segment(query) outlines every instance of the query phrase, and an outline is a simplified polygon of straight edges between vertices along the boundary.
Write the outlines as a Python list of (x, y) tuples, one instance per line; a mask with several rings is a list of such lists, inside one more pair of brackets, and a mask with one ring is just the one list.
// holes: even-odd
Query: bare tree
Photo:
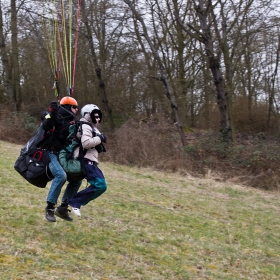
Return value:
[(178, 129), (181, 140), (183, 146), (186, 146), (186, 140), (184, 135), (184, 131), (179, 118), (178, 111), (178, 107), (174, 97), (170, 83), (167, 76), (166, 70), (159, 55), (159, 54), (151, 40), (148, 34), (146, 26), (144, 21), (140, 14), (137, 11), (130, 0), (124, 0), (124, 1), (130, 8), (134, 15), (141, 24), (142, 28), (143, 35), (145, 38), (159, 66), (161, 75), (159, 79), (162, 83), (163, 83), (166, 90), (166, 95), (167, 97), (170, 101), (172, 110), (174, 114), (176, 122), (176, 125)]
[[(229, 0), (225, 1), (195, 0), (163, 0), (127, 1), (92, 0), (83, 2), (83, 19), (80, 29), (75, 90), (80, 104), (87, 102), (99, 102), (107, 114), (108, 125), (112, 128), (121, 124), (129, 118), (135, 116), (155, 116), (159, 113), (166, 115), (171, 115), (179, 130), (186, 126), (211, 129), (219, 125), (226, 140), (234, 138), (233, 125), (239, 131), (244, 129), (248, 131), (274, 130), (279, 116), (279, 38), (279, 22), (278, 15), (274, 13), (274, 23), (272, 17), (263, 11), (268, 11), (277, 0)], [(6, 1), (7, 7), (1, 1), (5, 14), (4, 30), (0, 35), (3, 85), (5, 89), (4, 99), (8, 99), (13, 110), (20, 108), (33, 113), (37, 107), (43, 108), (53, 96), (52, 87), (53, 79), (49, 79), (51, 73), (47, 58), (47, 53), (41, 28), (42, 20), (38, 11), (45, 1), (12, 1)], [(162, 91), (166, 91), (167, 98), (162, 98)], [(134, 7), (133, 17), (128, 12)], [(178, 18), (177, 22), (173, 13), (174, 9)], [(34, 2), (39, 9), (34, 9)], [(44, 17), (48, 17), (48, 13), (44, 13)], [(16, 15), (17, 22), (13, 21)]]
[(195, 8), (200, 24), (200, 30), (196, 28), (190, 24), (184, 25), (180, 19), (178, 14), (175, 10), (175, 15), (177, 20), (184, 30), (186, 32), (195, 39), (203, 43), (205, 47), (205, 51), (208, 58), (209, 66), (213, 77), (216, 90), (217, 103), (219, 108), (220, 118), (221, 131), (224, 141), (232, 140), (230, 116), (226, 89), (225, 91), (224, 79), (220, 69), (220, 54), (219, 50), (215, 50), (212, 32), (211, 27), (211, 23), (216, 19), (210, 17), (215, 15), (213, 12), (213, 8), (211, 0), (206, 1), (200, 0), (199, 1)]

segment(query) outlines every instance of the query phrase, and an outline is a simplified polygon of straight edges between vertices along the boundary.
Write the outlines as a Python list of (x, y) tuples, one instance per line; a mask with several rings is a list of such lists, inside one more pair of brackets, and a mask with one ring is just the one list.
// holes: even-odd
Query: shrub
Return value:
[(1, 118), (0, 125), (0, 139), (3, 140), (10, 141), (8, 142), (22, 144), (28, 141), (32, 136), (36, 130), (38, 126), (38, 121), (33, 117), (26, 113), (22, 112), (13, 112), (1, 111), (0, 114)]
[[(236, 143), (230, 145), (221, 141), (220, 134), (212, 131), (197, 130), (186, 132), (186, 138), (187, 146), (183, 147), (182, 146), (177, 127), (172, 123), (167, 121), (166, 118), (157, 116), (149, 119), (130, 119), (125, 123), (111, 135), (107, 135), (108, 140), (106, 144), (107, 152), (100, 154), (100, 159), (126, 165), (142, 167), (149, 167), (160, 170), (165, 171), (179, 172), (183, 174), (189, 173), (194, 176), (209, 176), (209, 173), (214, 174), (218, 180), (231, 180), (235, 182), (259, 188), (270, 190), (278, 189), (280, 185), (280, 150), (278, 138), (269, 137), (262, 133), (252, 135), (238, 133)], [(15, 143), (19, 143), (23, 144), (32, 136), (38, 125), (36, 119), (25, 113), (6, 113), (0, 112), (1, 117), (0, 122), (0, 139)]]

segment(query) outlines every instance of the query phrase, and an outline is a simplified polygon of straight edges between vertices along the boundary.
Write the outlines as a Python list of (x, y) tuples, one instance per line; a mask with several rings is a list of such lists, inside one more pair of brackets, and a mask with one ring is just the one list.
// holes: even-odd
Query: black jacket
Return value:
[(67, 138), (69, 134), (69, 127), (70, 125), (75, 123), (75, 118), (74, 114), (70, 111), (68, 111), (72, 109), (68, 108), (65, 108), (60, 106), (56, 114), (50, 113), (46, 115), (42, 125), (45, 132), (47, 133), (51, 132), (51, 137), (50, 135), (43, 144), (42, 147), (43, 148), (49, 151), (58, 152), (67, 144)]

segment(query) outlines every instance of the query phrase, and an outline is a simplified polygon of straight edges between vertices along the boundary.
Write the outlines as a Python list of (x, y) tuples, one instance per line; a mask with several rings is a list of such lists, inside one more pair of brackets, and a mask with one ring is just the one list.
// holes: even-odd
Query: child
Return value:
[(102, 118), (102, 112), (96, 105), (92, 104), (87, 104), (81, 109), (81, 113), (82, 117), (80, 120), (82, 124), (82, 132), (81, 141), (83, 148), (87, 150), (83, 160), (83, 162), (87, 180), (90, 185), (86, 188), (79, 192), (70, 199), (69, 203), (72, 207), (73, 213), (80, 217), (81, 215), (80, 208), (98, 197), (106, 191), (107, 185), (104, 177), (102, 171), (98, 167), (98, 153), (106, 151), (102, 143), (106, 143), (106, 136), (98, 131), (98, 126), (101, 122)]

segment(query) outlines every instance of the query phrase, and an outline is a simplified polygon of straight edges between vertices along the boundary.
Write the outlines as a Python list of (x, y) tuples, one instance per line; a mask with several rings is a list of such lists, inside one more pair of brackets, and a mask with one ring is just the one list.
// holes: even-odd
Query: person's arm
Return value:
[(42, 124), (43, 129), (46, 131), (50, 131), (53, 127), (55, 124), (56, 115), (58, 107), (57, 104), (57, 102), (53, 101), (55, 102), (51, 102), (49, 106), (49, 112), (51, 113), (46, 114)]
[(100, 137), (96, 136), (93, 136), (93, 131), (91, 126), (86, 124), (82, 124), (82, 133), (81, 142), (84, 149), (89, 149), (98, 145), (102, 142), (101, 141)]

